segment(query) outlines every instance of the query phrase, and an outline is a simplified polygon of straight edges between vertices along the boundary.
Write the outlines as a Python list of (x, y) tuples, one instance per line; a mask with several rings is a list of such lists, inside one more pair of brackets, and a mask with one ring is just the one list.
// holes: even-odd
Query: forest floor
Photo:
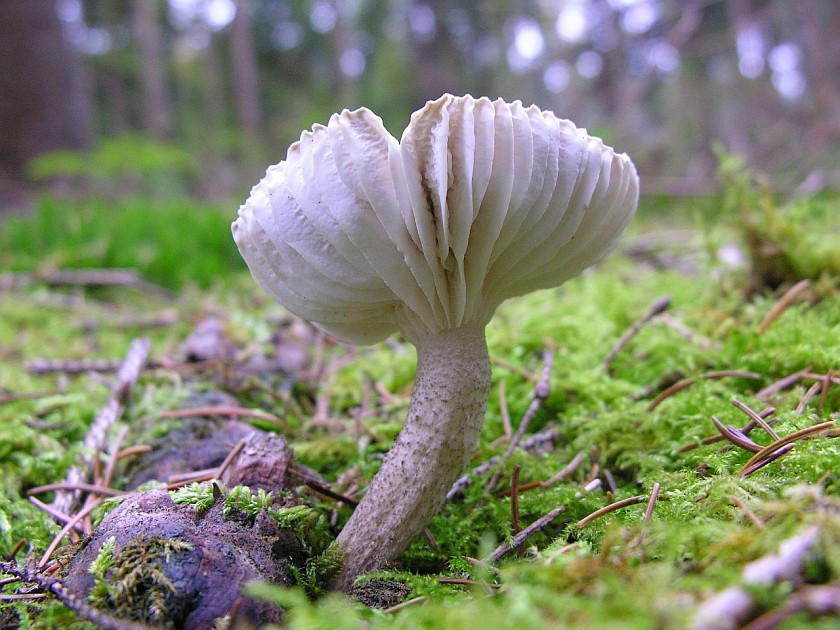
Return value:
[[(837, 196), (780, 204), (743, 185), (717, 201), (649, 201), (620, 247), (603, 265), (562, 286), (503, 304), (487, 330), (494, 380), (485, 424), (472, 467), (428, 529), (393, 569), (362, 578), (353, 598), (324, 591), (322, 556), (397, 434), (407, 406), (414, 376), (414, 348), (397, 337), (369, 349), (339, 345), (265, 298), (242, 267), (208, 272), (203, 288), (185, 281), (162, 289), (160, 279), (198, 261), (201, 245), (169, 253), (172, 267), (156, 269), (140, 247), (125, 240), (116, 247), (140, 252), (134, 269), (93, 270), (103, 243), (68, 245), (52, 258), (25, 241), (26, 230), (48, 229), (28, 219), (6, 230), (22, 249), (15, 260), (41, 260), (41, 264), (17, 269), (7, 249), (0, 289), (0, 594), (0, 627), (130, 627), (114, 616), (173, 627), (232, 627), (241, 619), (280, 620), (291, 628), (836, 628), (840, 607), (840, 290), (838, 269)], [(248, 578), (245, 595), (203, 622), (176, 591), (195, 587), (187, 573), (203, 535), (245, 561), (200, 588), (230, 590), (230, 580)], [(282, 435), (292, 450), (274, 440), (264, 479), (235, 462), (271, 434)], [(289, 531), (284, 571), (277, 570), (277, 531), (264, 558), (255, 552), (271, 528)], [(87, 268), (68, 272), (76, 250), (85, 251)], [(140, 536), (143, 562), (128, 558)], [(138, 515), (129, 534), (116, 528)]]

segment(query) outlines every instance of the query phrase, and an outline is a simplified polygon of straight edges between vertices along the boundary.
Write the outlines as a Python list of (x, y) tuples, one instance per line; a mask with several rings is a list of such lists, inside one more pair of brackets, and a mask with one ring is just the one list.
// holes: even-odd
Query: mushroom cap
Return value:
[(411, 341), (449, 329), (488, 323), (498, 305), (507, 298), (558, 285), (604, 257), (614, 245), (637, 208), (639, 183), (633, 161), (571, 123), (535, 106), (447, 94), (414, 113), (399, 142), (384, 127), (381, 119), (365, 108), (333, 115), (326, 126), (316, 125), (290, 147), (285, 160), (271, 167), (253, 190), (232, 226), (233, 236), (256, 281), (273, 298), (295, 314), (317, 324), (339, 340), (356, 344), (376, 343), (399, 329)]

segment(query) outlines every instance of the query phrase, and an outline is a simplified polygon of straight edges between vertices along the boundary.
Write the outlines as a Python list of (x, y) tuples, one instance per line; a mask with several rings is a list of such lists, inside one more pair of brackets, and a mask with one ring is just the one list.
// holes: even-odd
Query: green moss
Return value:
[[(190, 486), (172, 494), (174, 500), (205, 511), (223, 499), (228, 513), (252, 517), (264, 508), (301, 541), (308, 557), (297, 570), (300, 590), (255, 587), (261, 596), (287, 608), (288, 628), (547, 627), (684, 628), (695, 606), (715, 592), (738, 582), (745, 563), (777, 550), (780, 543), (812, 522), (821, 528), (820, 548), (806, 571), (814, 583), (836, 581), (840, 575), (840, 439), (821, 437), (799, 442), (791, 452), (745, 479), (737, 475), (751, 454), (720, 443), (697, 445), (716, 432), (710, 418), (741, 427), (748, 419), (729, 402), (736, 397), (756, 410), (776, 406), (779, 435), (838, 417), (840, 387), (814, 397), (799, 415), (795, 409), (813, 381), (803, 381), (759, 400), (755, 394), (779, 379), (809, 366), (817, 374), (840, 369), (840, 303), (829, 230), (840, 196), (785, 203), (752, 186), (750, 177), (710, 203), (659, 200), (633, 225), (633, 234), (645, 234), (667, 223), (693, 232), (673, 248), (680, 264), (669, 269), (615, 254), (596, 272), (502, 305), (487, 331), (494, 381), (474, 466), (506, 451), (501, 409), (506, 405), (515, 429), (528, 408), (546, 347), (555, 351), (550, 391), (527, 433), (552, 425), (558, 436), (545, 453), (519, 453), (479, 477), (456, 499), (447, 503), (429, 526), (436, 550), (423, 538), (414, 542), (393, 569), (370, 576), (403, 582), (426, 601), (393, 614), (374, 612), (324, 590), (341, 565), (329, 546), (335, 533), (327, 516), (335, 504), (274, 510), (269, 495), (240, 488), (221, 490), (215, 501), (211, 484)], [(283, 314), (244, 273), (225, 277), (210, 291), (187, 287), (175, 297), (124, 288), (56, 290), (37, 285), (0, 294), (0, 393), (44, 392), (37, 397), (0, 403), (0, 550), (7, 551), (23, 538), (42, 551), (59, 529), (25, 494), (32, 486), (59, 481), (81, 451), (80, 442), (107, 395), (110, 376), (34, 374), (24, 368), (33, 359), (121, 358), (132, 336), (148, 333), (153, 339), (152, 357), (175, 356), (194, 322), (209, 314), (223, 318), (240, 354), (274, 351)], [(345, 491), (370, 479), (399, 430), (413, 385), (415, 353), (397, 336), (386, 344), (356, 350), (325, 344), (323, 378), (293, 383), (250, 375), (245, 383), (233, 363), (206, 372), (144, 371), (124, 418), (132, 443), (146, 443), (182, 421), (159, 419), (160, 411), (176, 408), (190, 392), (220, 387), (238, 395), (243, 406), (260, 407), (284, 419), (283, 431), (301, 461)], [(787, 252), (781, 260), (794, 278), (811, 277), (807, 298), (789, 306), (762, 334), (757, 329), (781, 294), (766, 286), (746, 300), (750, 268), (727, 268), (716, 259), (718, 246), (735, 243), (745, 248), (750, 229), (781, 242)], [(519, 526), (525, 527), (560, 504), (566, 508), (556, 521), (526, 542), (522, 557), (511, 553), (499, 563), (501, 574), (474, 567), (467, 558), (481, 558), (514, 535), (511, 499), (505, 495), (514, 466), (520, 465), (520, 484), (543, 481), (567, 465), (581, 451), (585, 456), (579, 469), (559, 484), (520, 493)], [(663, 294), (672, 298), (667, 316), (648, 323), (605, 370), (601, 363), (619, 336)], [(662, 490), (650, 520), (643, 522), (645, 502), (606, 514), (580, 529), (576, 522), (616, 499), (649, 493), (656, 482)], [(84, 259), (95, 246), (46, 242), (38, 252), (44, 264)], [(34, 604), (25, 609), (25, 627), (57, 627), (68, 618), (59, 606)], [(164, 312), (174, 312), (177, 323), (163, 328), (121, 327), (121, 320)], [(99, 596), (109, 598), (116, 566), (103, 551)], [(649, 409), (650, 402), (669, 384), (686, 377), (694, 383)], [(759, 378), (704, 378), (707, 372), (728, 369), (755, 371)], [(783, 603), (785, 594), (772, 589), (760, 595), (764, 608)], [(593, 470), (597, 461), (603, 486), (590, 492), (581, 491)], [(313, 401), (321, 395), (327, 402), (327, 417), (313, 423)], [(28, 268), (34, 259), (27, 245), (13, 268)], [(441, 584), (440, 577), (472, 578), (478, 585)], [(502, 473), (494, 495), (484, 493), (491, 474)], [(767, 434), (755, 429), (750, 436), (759, 444), (770, 443)], [(608, 496), (604, 471), (610, 471), (617, 489)], [(165, 583), (149, 574), (148, 583), (165, 595)], [(821, 622), (797, 617), (790, 623), (825, 627)], [(334, 522), (345, 522), (351, 510), (342, 506)], [(355, 419), (369, 390), (364, 416)], [(489, 594), (487, 581), (503, 585)], [(744, 224), (749, 213), (760, 220)]]
[(261, 511), (267, 509), (271, 505), (272, 499), (272, 495), (261, 488), (257, 489), (255, 492), (245, 486), (235, 486), (226, 494), (223, 510), (223, 516), (227, 518), (235, 511), (245, 515), (247, 518), (252, 519)]
[(196, 513), (200, 514), (207, 511), (215, 504), (216, 498), (216, 493), (221, 487), (220, 482), (204, 483), (195, 482), (169, 492), (170, 497), (173, 503), (180, 505), (188, 505), (192, 506)]
[(185, 541), (155, 537), (142, 541), (132, 541), (115, 550), (115, 538), (111, 537), (102, 547), (97, 557), (91, 564), (89, 570), (96, 580), (88, 600), (98, 608), (111, 611), (118, 617), (138, 621), (156, 623), (166, 622), (168, 613), (168, 599), (175, 591), (175, 586), (166, 575), (164, 565), (170, 563), (175, 555), (191, 549), (192, 545)]

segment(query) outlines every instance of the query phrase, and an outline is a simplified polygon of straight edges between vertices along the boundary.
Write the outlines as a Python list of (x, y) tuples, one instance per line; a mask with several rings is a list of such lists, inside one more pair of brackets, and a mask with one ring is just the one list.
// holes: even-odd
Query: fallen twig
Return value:
[(757, 604), (755, 597), (747, 587), (758, 585), (768, 586), (782, 582), (801, 583), (804, 579), (803, 574), (806, 563), (819, 537), (818, 527), (810, 527), (780, 544), (778, 553), (766, 555), (748, 564), (742, 571), (742, 585), (733, 586), (708, 599), (699, 607), (692, 626), (693, 630), (718, 630), (742, 627), (743, 622), (751, 615)]
[(733, 398), (730, 403), (744, 413), (767, 433), (773, 440), (778, 440), (779, 436), (765, 420), (763, 416), (753, 410), (748, 406), (737, 399)]
[(840, 582), (826, 585), (815, 585), (803, 587), (793, 595), (782, 605), (760, 616), (744, 626), (741, 630), (772, 630), (797, 613), (806, 612), (816, 617), (829, 615), (840, 616)]
[(584, 458), (584, 452), (580, 451), (563, 469), (553, 475), (542, 483), (542, 487), (548, 487), (557, 483), (575, 472), (582, 462)]
[(514, 468), (511, 478), (511, 504), (512, 526), (512, 531), (516, 534), (520, 532), (519, 513), (519, 503), (518, 499), (519, 489), (519, 476), (521, 469), (521, 465), (517, 464)]
[(38, 569), (43, 570), (53, 552), (58, 546), (65, 536), (86, 516), (102, 503), (102, 498), (91, 502), (70, 518), (65, 524), (59, 532), (53, 539), (45, 551), (38, 563)]
[(775, 455), (774, 459), (780, 455), (779, 450), (789, 445), (798, 440), (815, 436), (820, 433), (835, 426), (836, 422), (832, 420), (799, 430), (778, 439), (760, 450), (747, 462), (739, 473), (742, 476), (747, 476), (758, 469), (757, 465), (767, 459), (771, 456)]
[(95, 484), (83, 483), (77, 483), (73, 484), (66, 482), (60, 482), (31, 488), (26, 492), (29, 494), (38, 494), (58, 490), (78, 490), (112, 497), (124, 495), (127, 492)]
[(39, 390), (41, 391), (17, 392), (8, 392), (0, 393), (0, 404), (4, 404), (24, 400), (30, 400), (52, 396), (60, 392), (56, 390)]
[(606, 514), (619, 509), (642, 502), (646, 497), (643, 495), (638, 495), (617, 501), (601, 508), (592, 513), (575, 523), (577, 528), (583, 528), (591, 522), (600, 517)]
[(805, 408), (813, 397), (819, 392), (824, 389), (824, 381), (817, 381), (811, 386), (801, 398), (796, 406), (795, 413), (798, 415), (803, 415)]
[[(681, 447), (676, 451), (679, 453), (687, 452), (696, 448), (700, 445), (709, 445), (729, 438), (721, 433), (720, 433), (715, 435), (704, 438), (698, 443), (691, 443)], [(749, 433), (756, 425), (755, 421), (751, 420), (738, 430), (730, 425), (725, 425), (726, 429), (736, 432), (739, 435), (746, 437)], [(774, 407), (769, 407), (758, 413), (762, 418), (766, 419), (777, 411)], [(767, 422), (772, 424), (777, 421), (774, 419)], [(713, 415), (713, 423), (717, 419)], [(746, 447), (739, 444), (742, 448)]]
[(282, 419), (274, 415), (260, 410), (231, 406), (213, 406), (211, 407), (201, 407), (180, 409), (160, 412), (158, 415), (162, 418), (180, 418), (196, 416), (229, 416), (252, 417), (268, 421), (281, 426), (285, 424)]
[(17, 563), (11, 561), (7, 562), (0, 562), (0, 572), (13, 576), (19, 581), (25, 584), (34, 585), (41, 589), (43, 593), (51, 593), (66, 607), (74, 612), (82, 618), (96, 625), (103, 630), (154, 630), (154, 627), (124, 619), (117, 618), (95, 608), (84, 600), (78, 598), (69, 591), (60, 580), (50, 577), (39, 570), (20, 567)]
[(667, 296), (662, 296), (653, 303), (645, 314), (634, 322), (617, 341), (608, 354), (603, 360), (602, 365), (605, 369), (609, 367), (618, 355), (641, 330), (644, 326), (652, 320), (658, 315), (664, 312), (670, 305), (672, 300)]
[(336, 501), (344, 503), (354, 509), (359, 503), (359, 502), (343, 494), (337, 492), (333, 490), (328, 486), (323, 483), (304, 474), (290, 467), (287, 472), (301, 479), (305, 485), (318, 494), (328, 497)]
[(752, 511), (747, 508), (743, 501), (733, 494), (730, 498), (735, 505), (744, 512), (757, 528), (763, 530), (767, 529), (765, 523)]
[(780, 390), (788, 388), (804, 378), (809, 373), (813, 366), (807, 366), (807, 367), (783, 378), (769, 385), (756, 393), (755, 398), (761, 400), (766, 399)]
[[(146, 362), (151, 345), (149, 338), (140, 338), (133, 341), (119, 369), (110, 390), (107, 402), (97, 415), (90, 427), (83, 443), (82, 466), (72, 466), (67, 472), (66, 483), (73, 486), (85, 482), (92, 477), (95, 455), (104, 451), (108, 431), (121, 415), (130, 395), (131, 390), (139, 378), (140, 373)], [(53, 504), (54, 509), (69, 515), (79, 500), (79, 491), (75, 490), (71, 492), (63, 491), (57, 492)]]
[[(463, 492), (465, 488), (472, 484), (472, 477), (477, 477), (487, 473), (497, 465), (501, 459), (501, 456), (494, 456), (478, 465), (462, 476), (454, 483), (447, 494), (447, 500), (451, 500)], [(552, 445), (558, 439), (559, 433), (556, 427), (549, 426), (541, 431), (530, 436), (521, 442), (519, 448), (526, 452), (539, 452), (546, 448), (546, 445)]]
[(758, 333), (763, 334), (769, 327), (793, 302), (802, 292), (810, 286), (810, 280), (804, 279), (789, 288), (767, 314), (758, 327)]
[(408, 607), (420, 604), (424, 604), (430, 599), (426, 596), (419, 596), (414, 598), (382, 610), (381, 612), (384, 614), (392, 614), (404, 609)]
[(699, 380), (708, 379), (726, 378), (726, 377), (750, 379), (760, 379), (761, 375), (754, 372), (734, 370), (720, 370), (706, 372), (695, 378), (689, 378), (683, 379), (675, 383), (664, 390), (651, 401), (645, 410), (652, 411), (662, 402), (669, 397), (678, 392), (689, 387)]
[(513, 550), (517, 549), (532, 536), (546, 527), (552, 522), (565, 510), (565, 506), (560, 505), (535, 521), (530, 525), (514, 536), (510, 544), (505, 543), (496, 548), (492, 553), (482, 560), (482, 562), (493, 564)]
[(724, 438), (734, 445), (751, 452), (755, 453), (761, 450), (762, 447), (749, 438), (740, 430), (730, 425), (725, 425), (713, 414), (711, 418), (714, 425), (718, 430), (723, 438)]
[[(541, 376), (534, 389), (531, 402), (518, 427), (516, 432), (510, 440), (505, 453), (500, 461), (507, 461), (512, 455), (539, 409), (550, 394), (550, 378), (553, 361), (553, 351), (546, 349), (543, 354), (544, 364)], [(491, 494), (495, 488), (501, 476), (501, 469), (493, 475), (484, 491), (487, 495)]]
[(642, 521), (642, 528), (635, 542), (636, 546), (640, 544), (647, 538), (647, 532), (646, 525), (651, 520), (654, 508), (659, 496), (660, 488), (660, 483), (654, 482), (651, 493)]

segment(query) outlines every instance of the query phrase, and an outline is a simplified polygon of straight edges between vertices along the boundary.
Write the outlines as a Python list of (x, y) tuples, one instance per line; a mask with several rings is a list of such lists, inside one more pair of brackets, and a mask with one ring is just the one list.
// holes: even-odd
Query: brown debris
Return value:
[[(304, 553), (292, 532), (279, 530), (274, 520), (263, 511), (250, 523), (222, 516), (223, 501), (219, 501), (198, 519), (192, 506), (174, 504), (166, 491), (155, 490), (131, 497), (107, 515), (84, 548), (72, 560), (63, 583), (69, 593), (79, 599), (86, 599), (96, 581), (88, 568), (111, 536), (115, 539), (113, 572), (116, 580), (122, 563), (136, 563), (137, 587), (129, 586), (130, 573), (123, 577), (124, 587), (117, 586), (115, 606), (120, 615), (134, 621), (161, 623), (187, 629), (209, 628), (219, 618), (228, 615), (235, 607), (240, 618), (256, 624), (281, 621), (282, 611), (268, 605), (240, 598), (240, 588), (247, 580), (258, 579), (289, 585), (295, 583), (289, 559), (302, 560)], [(163, 610), (158, 619), (149, 609), (148, 598), (156, 593)], [(150, 553), (156, 546), (171, 549), (164, 555)]]

